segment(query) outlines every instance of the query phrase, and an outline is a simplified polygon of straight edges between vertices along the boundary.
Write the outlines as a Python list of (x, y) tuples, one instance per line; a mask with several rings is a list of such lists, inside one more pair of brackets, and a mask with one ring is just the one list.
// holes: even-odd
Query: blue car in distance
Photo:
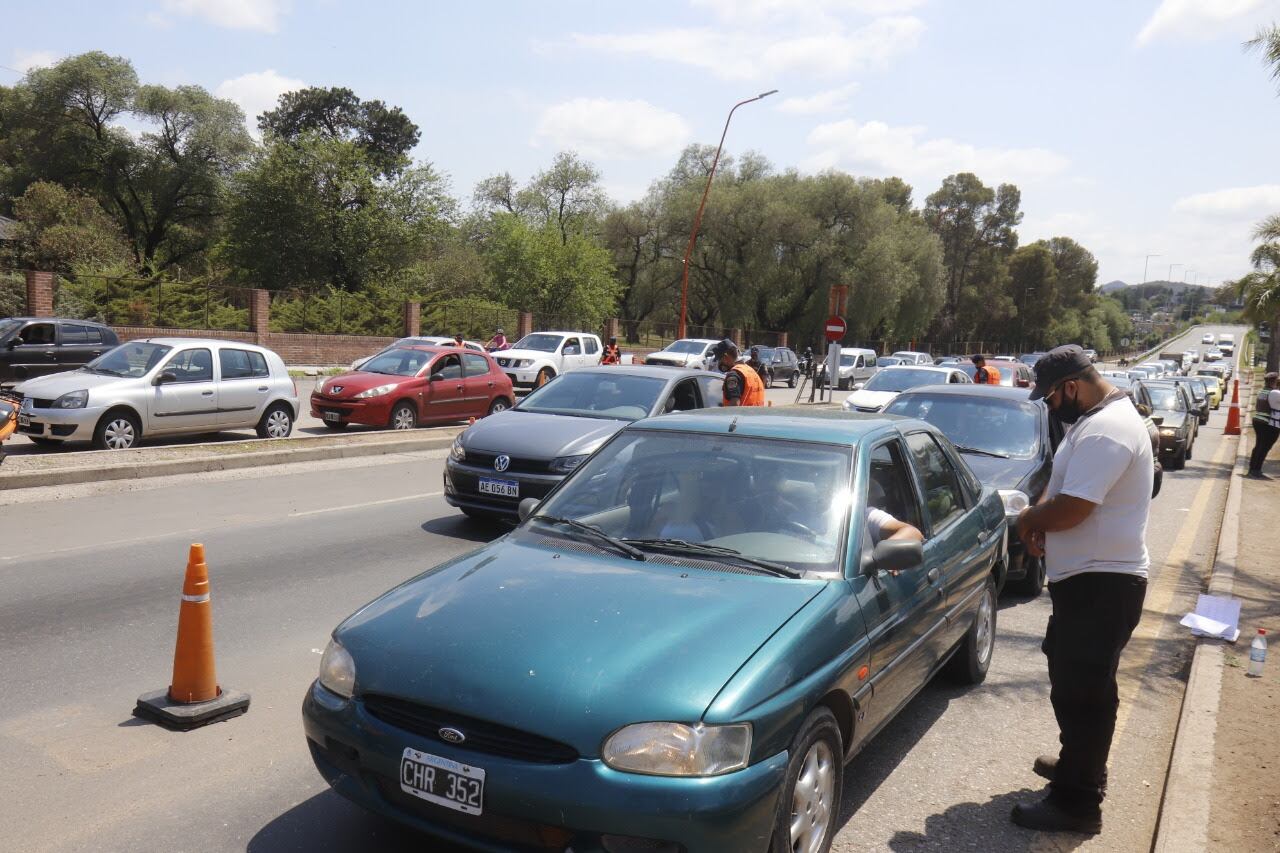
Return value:
[[(997, 590), (1007, 563), (1007, 528), (1000, 495), (980, 484), (944, 435), (925, 422), (888, 416), (734, 408), (691, 412), (637, 421), (617, 434), (544, 499), (523, 502), (519, 528), (478, 550), (435, 567), (378, 597), (336, 628), (302, 708), (306, 739), (318, 771), (338, 793), (369, 809), (443, 838), (487, 850), (827, 852), (838, 827), (844, 765), (942, 668), (969, 684), (983, 680), (994, 652)], [(871, 540), (869, 506), (919, 528), (925, 541)]]

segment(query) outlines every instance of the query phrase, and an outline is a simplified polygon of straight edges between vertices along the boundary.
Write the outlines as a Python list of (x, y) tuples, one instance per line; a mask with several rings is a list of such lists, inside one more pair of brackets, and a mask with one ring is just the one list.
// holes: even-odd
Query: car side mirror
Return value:
[(1161, 415), (1150, 415), (1150, 418), (1155, 426), (1162, 426), (1165, 418)]
[(12, 350), (18, 346), (20, 342), (19, 338), (15, 337), (7, 342), (5, 346), (7, 349)]
[(856, 391), (860, 390), (864, 387), (865, 383), (861, 382), (853, 384), (853, 390)]
[(913, 540), (900, 540), (886, 539), (877, 544), (871, 553), (864, 559), (862, 567), (864, 574), (873, 575), (881, 571), (901, 571), (915, 568), (923, 564), (923, 547), (921, 542)]
[(518, 508), (518, 517), (521, 522), (525, 521), (537, 508), (540, 502), (537, 498), (529, 497), (520, 501)]
[(437, 372), (430, 375), (429, 382), (437, 382), (444, 381), (445, 376), (441, 373)]
[(156, 376), (153, 381), (153, 385), (158, 386), (164, 384), (176, 382), (177, 378), (176, 374), (171, 371), (165, 371)]
[(1140, 403), (1137, 407), (1139, 414), (1144, 417), (1151, 417), (1151, 409), (1148, 405)]

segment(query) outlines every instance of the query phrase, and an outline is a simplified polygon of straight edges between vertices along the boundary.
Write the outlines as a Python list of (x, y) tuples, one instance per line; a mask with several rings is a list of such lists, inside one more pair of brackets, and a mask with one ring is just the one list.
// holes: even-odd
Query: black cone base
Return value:
[(133, 714), (171, 729), (185, 731), (234, 717), (247, 712), (250, 702), (250, 694), (223, 688), (219, 696), (206, 702), (187, 704), (173, 702), (168, 695), (168, 688), (145, 694), (138, 698)]

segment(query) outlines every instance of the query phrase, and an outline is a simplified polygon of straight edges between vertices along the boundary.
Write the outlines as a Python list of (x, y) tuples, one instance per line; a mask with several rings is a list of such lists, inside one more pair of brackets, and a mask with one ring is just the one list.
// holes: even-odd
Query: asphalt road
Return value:
[[(332, 626), (363, 603), (405, 578), (496, 534), (463, 519), (440, 498), (442, 454), (438, 452), (118, 484), (0, 493), (5, 540), (0, 562), (0, 796), (6, 815), (4, 848), (18, 850), (188, 851), (441, 850), (450, 849), (361, 811), (329, 792), (309, 762), (298, 710)], [(1144, 620), (1122, 661), (1122, 707), (1102, 836), (1043, 838), (1008, 824), (1010, 806), (1041, 790), (1030, 763), (1057, 743), (1039, 644), (1049, 610), (1048, 597), (1002, 600), (996, 653), (988, 680), (976, 689), (933, 683), (847, 768), (837, 850), (1138, 850), (1150, 847), (1192, 644), (1175, 622), (1192, 604), (1212, 557), (1231, 462), (1221, 437), (1225, 405), (1202, 431), (1187, 469), (1167, 474), (1147, 532), (1154, 564)], [(254, 696), (247, 716), (181, 735), (139, 722), (129, 715), (137, 695), (167, 685), (187, 544), (205, 542), (211, 571), (220, 682)]]

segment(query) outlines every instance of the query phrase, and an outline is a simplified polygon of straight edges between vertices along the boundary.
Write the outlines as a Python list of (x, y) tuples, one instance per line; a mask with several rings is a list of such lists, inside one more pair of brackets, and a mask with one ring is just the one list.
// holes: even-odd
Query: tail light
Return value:
[(291, 380), (293, 387), (293, 391), (295, 398), (299, 395), (297, 383), (296, 378), (291, 376)]
[(1024, 378), (1020, 378), (1015, 381), (1016, 387), (1025, 388), (1031, 385), (1030, 381)]

